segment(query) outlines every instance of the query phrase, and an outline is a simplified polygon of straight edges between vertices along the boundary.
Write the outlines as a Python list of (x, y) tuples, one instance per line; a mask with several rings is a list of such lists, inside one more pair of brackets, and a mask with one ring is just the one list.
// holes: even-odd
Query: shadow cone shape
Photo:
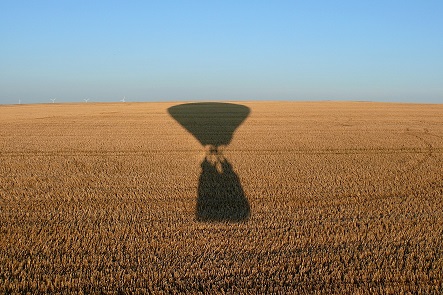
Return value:
[(231, 164), (224, 156), (219, 148), (222, 146), (227, 146), (232, 140), (234, 132), (242, 123), (246, 119), (250, 112), (249, 108), (245, 106), (236, 104), (208, 102), (209, 103), (193, 103), (177, 105), (168, 109), (169, 114), (181, 125), (199, 141), (202, 146), (206, 148), (206, 154), (205, 158), (201, 164), (202, 171), (200, 176), (197, 193), (196, 218), (199, 221), (217, 221), (238, 222), (249, 218), (250, 212), (250, 206), (240, 182), (239, 176), (235, 173)]
[(227, 145), (231, 142), (233, 134), (236, 129), (246, 118), (250, 114), (250, 109), (245, 106), (236, 104), (208, 102), (209, 103), (191, 103), (174, 106), (168, 109), (169, 114), (186, 129), (204, 146), (211, 146), (218, 147), (223, 145)]

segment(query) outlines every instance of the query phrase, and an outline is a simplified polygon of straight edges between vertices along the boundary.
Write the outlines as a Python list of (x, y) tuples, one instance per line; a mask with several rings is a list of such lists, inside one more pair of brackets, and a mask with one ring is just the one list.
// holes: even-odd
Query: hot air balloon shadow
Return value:
[(169, 114), (181, 125), (197, 139), (205, 149), (206, 153), (205, 157), (201, 164), (201, 173), (198, 184), (196, 208), (195, 212), (197, 221), (212, 222), (240, 222), (248, 219), (250, 215), (250, 207), (239, 178), (231, 164), (223, 154), (223, 148), (230, 144), (235, 130), (240, 126), (250, 113), (250, 109), (243, 105), (227, 103), (204, 102), (206, 103), (190, 103), (173, 106), (168, 109)]

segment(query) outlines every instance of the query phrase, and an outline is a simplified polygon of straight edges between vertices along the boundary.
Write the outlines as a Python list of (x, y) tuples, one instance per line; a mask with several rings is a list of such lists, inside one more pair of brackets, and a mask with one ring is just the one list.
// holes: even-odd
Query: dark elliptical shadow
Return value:
[(198, 221), (239, 222), (248, 219), (250, 215), (250, 206), (240, 182), (238, 175), (236, 174), (228, 160), (223, 156), (222, 149), (231, 142), (234, 132), (242, 123), (246, 119), (250, 112), (249, 108), (242, 105), (227, 103), (206, 102), (204, 103), (190, 103), (173, 106), (168, 109), (169, 114), (198, 140), (206, 150), (206, 154), (205, 158), (201, 164), (202, 171), (199, 179), (196, 212), (196, 218)]

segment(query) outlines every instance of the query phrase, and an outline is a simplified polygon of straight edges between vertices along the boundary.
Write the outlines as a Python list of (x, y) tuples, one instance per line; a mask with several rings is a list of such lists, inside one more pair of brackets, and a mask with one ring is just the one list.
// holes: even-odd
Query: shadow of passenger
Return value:
[(250, 215), (250, 206), (243, 189), (238, 176), (235, 172), (231, 164), (224, 156), (221, 151), (223, 147), (227, 146), (231, 142), (234, 132), (242, 123), (246, 119), (250, 112), (249, 108), (242, 105), (227, 103), (193, 103), (177, 105), (168, 109), (169, 114), (199, 141), (206, 150), (206, 155), (201, 165), (202, 170), (199, 178), (198, 191), (197, 190), (196, 220), (207, 222), (239, 222), (248, 219)]
[(220, 154), (208, 154), (201, 164), (202, 171), (199, 179), (197, 204), (196, 209), (196, 219), (199, 221), (229, 221), (236, 222), (244, 220), (248, 218), (250, 214), (250, 206), (240, 182), (239, 178), (226, 158)]

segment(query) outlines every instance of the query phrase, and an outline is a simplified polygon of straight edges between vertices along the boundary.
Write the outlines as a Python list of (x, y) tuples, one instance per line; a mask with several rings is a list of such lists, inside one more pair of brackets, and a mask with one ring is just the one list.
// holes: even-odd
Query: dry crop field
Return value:
[(443, 294), (443, 105), (398, 104), (359, 102), (238, 102), (195, 104), (173, 103), (61, 104), (0, 106), (0, 293), (86, 293), (90, 294), (153, 293), (233, 293), (364, 294)]

